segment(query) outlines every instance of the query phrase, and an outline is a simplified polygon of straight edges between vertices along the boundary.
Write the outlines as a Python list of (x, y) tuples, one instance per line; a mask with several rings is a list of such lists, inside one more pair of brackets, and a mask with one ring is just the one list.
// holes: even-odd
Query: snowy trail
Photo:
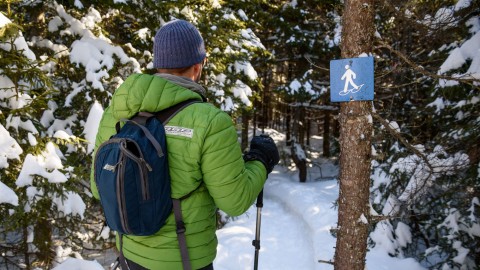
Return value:
[[(292, 215), (281, 203), (274, 199), (265, 196), (262, 210), (261, 225), (261, 250), (259, 256), (259, 269), (313, 269), (311, 252), (313, 248), (311, 240), (305, 235), (306, 225), (300, 218)], [(221, 243), (218, 250), (218, 255), (215, 261), (215, 269), (234, 270), (253, 269), (254, 254), (255, 250), (251, 243), (255, 237), (256, 219), (256, 207), (254, 206), (248, 210), (247, 214), (229, 224), (217, 233)], [(309, 252), (302, 254), (297, 251), (299, 247)], [(277, 256), (280, 254), (291, 254), (291, 256)]]
[[(314, 269), (314, 253), (312, 238), (304, 232), (309, 230), (308, 224), (304, 221), (302, 217), (298, 215), (290, 209), (277, 197), (268, 196), (263, 204), (272, 204), (267, 206), (268, 211), (262, 219), (263, 233), (262, 243), (265, 248), (261, 251), (264, 256), (270, 260), (268, 266), (265, 259), (259, 266), (263, 269), (279, 269), (283, 266), (283, 269)], [(277, 227), (283, 228), (282, 230), (274, 229), (270, 229)], [(302, 247), (302, 252), (298, 252), (300, 247)]]
[[(274, 174), (270, 176), (265, 188), (264, 206), (262, 210), (261, 238), (261, 249), (259, 257), (259, 269), (265, 270), (272, 269), (333, 269), (330, 265), (324, 265), (317, 263), (318, 259), (331, 260), (334, 242), (334, 238), (330, 236), (330, 228), (336, 221), (333, 214), (334, 210), (329, 208), (336, 196), (338, 190), (335, 181), (329, 181), (310, 183), (299, 183), (291, 178), (281, 174)], [(217, 257), (214, 263), (215, 269), (228, 270), (253, 269), (254, 249), (250, 242), (255, 238), (256, 215), (256, 207), (252, 206), (247, 213), (230, 222), (222, 229), (217, 232), (220, 244)], [(319, 236), (322, 240), (322, 245), (318, 245)], [(331, 241), (324, 241), (331, 237)], [(319, 188), (324, 192), (319, 193)], [(312, 207), (304, 207), (308, 204)]]

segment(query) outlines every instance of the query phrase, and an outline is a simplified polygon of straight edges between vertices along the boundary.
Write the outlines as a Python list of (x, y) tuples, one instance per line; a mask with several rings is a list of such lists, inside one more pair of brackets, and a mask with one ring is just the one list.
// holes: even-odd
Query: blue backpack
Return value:
[(193, 100), (188, 100), (155, 114), (140, 112), (129, 120), (120, 120), (125, 123), (120, 129), (120, 121), (116, 125), (117, 133), (98, 147), (94, 160), (94, 178), (100, 197), (101, 203), (108, 226), (120, 235), (120, 264), (125, 261), (122, 250), (122, 234), (144, 236), (155, 234), (164, 225), (173, 208), (177, 227), (177, 232), (181, 249), (186, 249), (182, 252), (182, 260), (189, 262), (184, 233), (185, 229), (181, 216), (180, 199), (171, 199), (171, 193), (169, 169), (166, 146), (166, 136), (164, 126), (177, 112), (189, 105), (201, 101)]

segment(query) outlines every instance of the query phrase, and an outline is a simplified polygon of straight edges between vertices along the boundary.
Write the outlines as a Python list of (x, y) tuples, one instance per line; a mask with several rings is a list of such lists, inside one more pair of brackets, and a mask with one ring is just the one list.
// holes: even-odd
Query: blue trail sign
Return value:
[(330, 61), (330, 86), (331, 102), (343, 102), (363, 100), (373, 100), (374, 94), (374, 72), (373, 57), (362, 57), (358, 58), (353, 58), (334, 60)]

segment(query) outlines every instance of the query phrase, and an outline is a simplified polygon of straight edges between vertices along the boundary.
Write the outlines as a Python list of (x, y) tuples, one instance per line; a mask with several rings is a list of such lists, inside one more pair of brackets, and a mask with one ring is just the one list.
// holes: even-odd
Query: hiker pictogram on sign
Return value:
[(374, 87), (373, 82), (373, 57), (364, 57), (360, 58), (356, 58), (335, 60), (330, 61), (331, 102), (339, 102), (361, 100), (373, 100), (373, 91)]
[[(358, 86), (355, 84), (353, 80), (356, 78), (356, 74), (350, 69), (350, 65), (346, 65), (345, 67), (346, 71), (342, 77), (343, 78), (340, 79), (345, 80), (345, 85), (343, 91), (340, 91), (339, 94), (342, 95), (346, 95), (350, 93), (355, 93), (361, 90), (361, 89), (364, 84), (362, 84)], [(351, 86), (353, 88), (348, 88)]]

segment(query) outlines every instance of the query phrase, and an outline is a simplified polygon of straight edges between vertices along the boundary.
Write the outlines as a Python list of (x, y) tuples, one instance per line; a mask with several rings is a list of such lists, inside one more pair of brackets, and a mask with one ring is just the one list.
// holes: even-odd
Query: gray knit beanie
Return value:
[(156, 33), (154, 43), (154, 58), (153, 62), (154, 68), (181, 68), (188, 67), (201, 62), (206, 56), (204, 41), (196, 27), (187, 21), (181, 20), (174, 20), (162, 26)]

